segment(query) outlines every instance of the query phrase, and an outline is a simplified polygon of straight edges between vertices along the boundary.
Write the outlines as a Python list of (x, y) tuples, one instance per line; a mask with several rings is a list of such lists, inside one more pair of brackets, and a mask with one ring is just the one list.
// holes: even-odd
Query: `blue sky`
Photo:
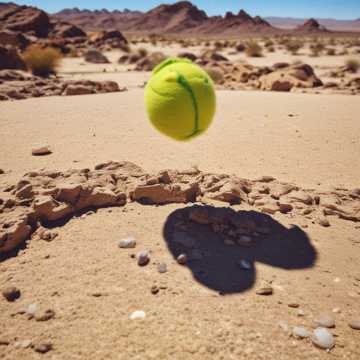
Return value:
[[(241, 7), (252, 15), (271, 16), (285, 16), (306, 18), (311, 17), (347, 19), (353, 19), (360, 18), (360, 0), (298, 0), (296, 1), (290, 0), (194, 0), (192, 2), (200, 8), (206, 10), (209, 15), (216, 15), (223, 14), (227, 11), (238, 12)], [(173, 3), (177, 1), (141, 0), (58, 0), (54, 1), (36, 0), (21, 1), (13, 0), (15, 3), (36, 6), (50, 12), (55, 12), (64, 8), (73, 7), (96, 9), (106, 8), (111, 10), (128, 8), (134, 10), (148, 10), (161, 3)]]

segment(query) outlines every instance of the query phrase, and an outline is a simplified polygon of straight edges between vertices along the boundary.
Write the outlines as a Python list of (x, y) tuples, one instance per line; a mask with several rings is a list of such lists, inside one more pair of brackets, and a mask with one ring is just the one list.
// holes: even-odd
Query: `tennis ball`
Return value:
[(210, 125), (215, 114), (216, 102), (214, 86), (212, 81), (208, 74), (198, 66), (187, 59), (177, 58), (168, 58), (154, 69), (151, 79), (147, 83), (145, 91), (145, 102), (149, 118), (153, 125), (157, 129), (162, 133), (176, 140), (188, 140), (203, 133)]

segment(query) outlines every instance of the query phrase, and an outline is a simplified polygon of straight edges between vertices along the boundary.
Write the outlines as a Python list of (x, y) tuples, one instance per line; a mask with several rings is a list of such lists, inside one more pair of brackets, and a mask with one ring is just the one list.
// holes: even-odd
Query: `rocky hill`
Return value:
[(323, 33), (328, 31), (324, 26), (320, 25), (318, 21), (312, 18), (308, 20), (303, 24), (297, 27), (294, 31), (294, 32), (304, 34)]
[(181, 1), (174, 4), (162, 4), (145, 13), (126, 10), (120, 11), (94, 10), (96, 11), (73, 9), (66, 9), (53, 15), (56, 18), (65, 21), (69, 21), (88, 30), (97, 30), (108, 29), (109, 27), (134, 32), (148, 32), (187, 33), (208, 34), (240, 35), (238, 33), (257, 33), (274, 32), (278, 31), (266, 21), (258, 16), (252, 17), (243, 10), (236, 14), (229, 12), (224, 16), (213, 16), (209, 17), (204, 11), (198, 8), (189, 1)]

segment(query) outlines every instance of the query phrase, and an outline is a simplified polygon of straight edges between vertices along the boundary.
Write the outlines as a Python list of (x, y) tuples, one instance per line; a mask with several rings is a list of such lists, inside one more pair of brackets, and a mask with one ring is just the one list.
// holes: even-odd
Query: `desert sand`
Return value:
[[(0, 143), (0, 359), (119, 359), (123, 360), (172, 359), (249, 359), (254, 360), (283, 359), (360, 359), (360, 164), (359, 79), (356, 67), (360, 44), (352, 39), (322, 39), (323, 44), (335, 50), (336, 55), (328, 55), (324, 49), (314, 56), (310, 47), (321, 40), (306, 37), (298, 54), (290, 53), (277, 37), (272, 46), (266, 46), (267, 38), (257, 39), (263, 46), (263, 56), (250, 57), (235, 44), (195, 39), (132, 39), (127, 49), (119, 33), (109, 40), (106, 33), (85, 35), (76, 44), (70, 36), (64, 43), (77, 56), (65, 55), (55, 77), (23, 79), (24, 70), (2, 70), (0, 82)], [(144, 69), (155, 51), (171, 57), (185, 52), (195, 55), (199, 64), (224, 72), (222, 82), (216, 84), (217, 106), (216, 116), (208, 131), (191, 141), (177, 142), (157, 132), (147, 118), (144, 101), (144, 86), (152, 74)], [(85, 61), (88, 44), (96, 45), (110, 62), (102, 64)], [(275, 82), (290, 82), (291, 86), (278, 92), (262, 88), (263, 77), (275, 75)], [(319, 327), (329, 334), (328, 346), (318, 347), (313, 331)], [(66, 24), (51, 23), (45, 18), (51, 34), (70, 31)], [(52, 150), (43, 156), (33, 156), (32, 150), (44, 146)], [(145, 55), (133, 61), (118, 61), (121, 56), (138, 56), (142, 51)], [(112, 82), (109, 91), (97, 87), (98, 82)], [(81, 95), (72, 96), (66, 90), (73, 85)], [(344, 65), (349, 58), (355, 59), (353, 69)], [(248, 86), (248, 92), (224, 85)], [(91, 43), (92, 35), (101, 39)], [(287, 62), (283, 68), (273, 65)]]

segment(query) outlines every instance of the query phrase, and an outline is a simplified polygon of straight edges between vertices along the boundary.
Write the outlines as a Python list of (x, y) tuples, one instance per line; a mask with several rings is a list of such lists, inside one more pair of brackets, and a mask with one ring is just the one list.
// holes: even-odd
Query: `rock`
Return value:
[(299, 326), (295, 326), (293, 329), (292, 333), (294, 337), (299, 338), (306, 338), (310, 336), (310, 333), (303, 327)]
[(196, 208), (192, 208), (189, 213), (189, 219), (194, 222), (200, 224), (207, 225), (211, 223), (210, 215), (208, 209), (205, 207), (194, 207)]
[(38, 344), (37, 343), (34, 347), (34, 350), (39, 353), (46, 353), (53, 349), (53, 347), (52, 343), (48, 342), (42, 342)]
[(166, 263), (159, 263), (157, 267), (159, 273), (166, 273), (167, 271), (167, 267)]
[(251, 270), (252, 268), (252, 266), (250, 262), (246, 260), (243, 259), (238, 262), (238, 267), (239, 265), (240, 269), (245, 270)]
[(21, 340), (23, 341), (18, 341), (14, 343), (14, 347), (16, 348), (20, 348), (25, 349), (31, 347), (32, 343), (32, 341), (30, 340)]
[(269, 285), (265, 286), (263, 286), (259, 288), (256, 290), (256, 294), (260, 295), (269, 296), (267, 295), (272, 295), (273, 293), (273, 288)]
[(136, 257), (137, 259), (137, 264), (140, 266), (146, 266), (149, 262), (150, 261), (149, 252), (147, 250), (143, 250), (138, 253)]
[(52, 35), (54, 35), (60, 38), (64, 39), (68, 38), (85, 37), (87, 36), (85, 32), (80, 28), (75, 25), (64, 22), (56, 22), (55, 27), (52, 32)]
[(25, 309), (27, 316), (28, 314), (29, 319), (34, 317), (36, 312), (37, 312), (38, 308), (38, 305), (36, 303), (32, 303), (27, 306), (26, 311)]
[(334, 328), (335, 326), (335, 320), (331, 315), (327, 314), (321, 314), (319, 317), (314, 320), (314, 323), (316, 326), (330, 328)]
[(305, 316), (305, 312), (301, 309), (298, 309), (297, 311), (297, 315), (298, 317), (302, 317)]
[(4, 174), (6, 172), (4, 170), (0, 168), (0, 175)]
[(287, 322), (282, 320), (280, 321), (279, 321), (278, 325), (283, 331), (288, 332), (289, 332), (289, 326)]
[(312, 205), (313, 201), (312, 197), (310, 195), (303, 191), (299, 190), (300, 191), (293, 191), (287, 195), (288, 198), (294, 201), (303, 203), (307, 205)]
[(349, 325), (350, 327), (355, 330), (360, 330), (360, 319), (355, 319), (351, 321), (350, 320)]
[(118, 242), (119, 249), (120, 248), (127, 248), (127, 249), (131, 248), (135, 248), (136, 246), (136, 239), (133, 237), (130, 237), (123, 239)]
[(16, 300), (21, 297), (21, 292), (17, 287), (11, 286), (2, 290), (2, 294), (7, 301), (12, 302)]
[(51, 309), (48, 309), (40, 313), (36, 313), (35, 316), (35, 320), (38, 321), (47, 321), (51, 319), (55, 316), (55, 312)]
[(39, 156), (48, 155), (52, 153), (52, 152), (49, 146), (47, 145), (43, 145), (41, 146), (37, 146), (32, 149), (32, 155), (35, 156)]
[(330, 225), (329, 221), (328, 220), (325, 216), (321, 216), (317, 218), (316, 221), (318, 224), (324, 227), (329, 227)]
[(237, 244), (241, 246), (245, 246), (247, 247), (253, 245), (253, 240), (250, 236), (244, 235), (240, 235), (236, 240)]
[(320, 328), (315, 329), (311, 338), (313, 344), (320, 348), (325, 349), (329, 349), (329, 350), (333, 348), (335, 344), (335, 341), (333, 336), (326, 328), (318, 327)]
[(278, 204), (269, 202), (270, 203), (268, 203), (261, 207), (261, 211), (265, 213), (273, 215), (274, 214), (278, 211), (280, 210), (280, 208)]
[(153, 295), (155, 295), (161, 290), (157, 287), (159, 286), (153, 285), (150, 290)]
[(192, 249), (197, 246), (198, 243), (196, 239), (186, 232), (182, 231), (175, 231), (173, 234), (172, 241), (188, 249)]
[(291, 212), (293, 210), (293, 206), (289, 203), (284, 202), (280, 201), (278, 203), (279, 208), (281, 213), (285, 214)]
[(10, 46), (24, 50), (29, 44), (29, 40), (22, 34), (18, 32), (13, 31), (6, 29), (2, 30), (0, 30), (0, 46)]
[(154, 52), (139, 60), (138, 60), (135, 67), (135, 71), (151, 71), (159, 64), (166, 59), (166, 56), (161, 52)]
[(137, 310), (137, 311), (132, 312), (129, 317), (132, 320), (140, 319), (144, 319), (146, 317), (146, 313), (145, 312), (141, 310)]
[(95, 92), (93, 88), (89, 86), (77, 85), (68, 85), (65, 90), (64, 94), (67, 96), (83, 95), (92, 94)]
[(86, 61), (90, 63), (101, 64), (106, 64), (111, 62), (99, 51), (95, 49), (89, 49), (85, 54), (84, 56)]
[(182, 58), (186, 58), (194, 62), (197, 60), (197, 56), (195, 54), (188, 52), (182, 52), (178, 54), (178, 57)]
[(299, 308), (300, 305), (297, 303), (289, 303), (288, 306), (292, 308)]
[(188, 259), (187, 260), (187, 255), (185, 254), (180, 254), (177, 258), (177, 260), (176, 258), (178, 264), (183, 265), (185, 265), (186, 264)]
[(25, 70), (26, 66), (19, 53), (17, 49), (13, 47), (6, 47), (0, 46), (0, 70), (5, 69), (16, 69)]

